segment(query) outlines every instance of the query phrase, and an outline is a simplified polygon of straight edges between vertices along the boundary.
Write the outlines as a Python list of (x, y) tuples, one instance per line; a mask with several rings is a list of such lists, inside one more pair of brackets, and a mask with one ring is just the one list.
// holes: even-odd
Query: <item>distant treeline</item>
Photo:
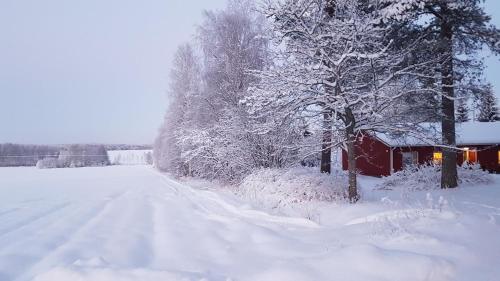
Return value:
[(152, 145), (138, 145), (120, 144), (107, 144), (103, 146), (105, 146), (106, 150), (110, 151), (111, 150), (150, 150), (152, 149)]
[(47, 158), (53, 157), (58, 158), (62, 146), (33, 145), (24, 145), (16, 144), (6, 143), (4, 144), (0, 144), (0, 167), (6, 167), (29, 166), (35, 166), (38, 161)]
[(105, 144), (83, 144), (61, 145), (33, 145), (21, 144), (5, 143), (0, 145), (0, 167), (36, 166), (39, 160), (49, 159), (53, 160), (58, 158), (57, 166), (100, 166), (109, 164), (109, 160), (107, 154), (107, 150), (147, 150), (152, 149), (151, 145)]
[(58, 157), (47, 157), (42, 160), (40, 160), (35, 164), (39, 168), (68, 168), (102, 166), (110, 165), (110, 163), (107, 151), (104, 145), (81, 145), (78, 144), (74, 145), (68, 145), (61, 148)]

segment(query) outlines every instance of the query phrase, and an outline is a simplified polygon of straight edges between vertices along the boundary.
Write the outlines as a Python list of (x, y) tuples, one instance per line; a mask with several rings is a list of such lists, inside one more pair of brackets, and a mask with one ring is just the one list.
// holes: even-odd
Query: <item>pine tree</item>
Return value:
[(460, 123), (467, 122), (470, 120), (469, 117), (469, 109), (467, 105), (467, 100), (465, 99), (461, 99), (463, 100), (460, 100), (457, 108), (456, 117), (456, 122)]
[(479, 114), (476, 121), (483, 122), (493, 122), (500, 121), (500, 114), (498, 110), (497, 101), (490, 85), (486, 90), (479, 100)]
[(443, 154), (441, 188), (453, 188), (458, 185), (457, 164), (457, 157), (455, 148), (456, 144), (455, 121), (455, 107), (454, 100), (456, 87), (463, 76), (480, 74), (482, 67), (481, 62), (473, 57), (486, 45), (495, 53), (500, 53), (500, 31), (489, 23), (491, 19), (485, 12), (481, 0), (413, 0), (409, 1), (393, 0), (383, 0), (382, 2), (388, 4), (397, 4), (396, 8), (389, 6), (385, 13), (386, 17), (409, 23), (413, 26), (419, 26), (422, 35), (427, 36), (428, 42), (436, 48), (436, 57), (439, 62), (438, 67), (437, 86), (436, 91), (441, 91), (441, 120), (442, 140), (445, 147)]

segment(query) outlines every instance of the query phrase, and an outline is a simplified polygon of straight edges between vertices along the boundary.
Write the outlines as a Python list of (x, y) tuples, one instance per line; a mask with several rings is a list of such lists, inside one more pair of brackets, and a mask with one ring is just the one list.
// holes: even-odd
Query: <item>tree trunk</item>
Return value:
[(453, 64), (453, 49), (452, 42), (453, 32), (451, 23), (447, 22), (446, 19), (441, 19), (441, 29), (440, 34), (442, 53), (444, 56), (441, 66), (442, 84), (442, 138), (443, 144), (446, 146), (443, 150), (443, 156), (441, 178), (441, 188), (453, 188), (457, 187), (457, 182), (458, 178), (457, 171), (457, 153), (454, 147), (456, 146), (455, 123), (454, 87)]
[(321, 173), (331, 173), (331, 156), (332, 134), (332, 114), (329, 112), (325, 112), (323, 115), (324, 120), (323, 121), (323, 136), (322, 143), (321, 160), (321, 164), (320, 169)]
[(346, 109), (346, 120), (347, 124), (346, 129), (347, 151), (348, 165), (348, 182), (349, 180), (348, 197), (350, 202), (353, 203), (357, 202), (359, 200), (359, 196), (357, 192), (357, 184), (356, 161), (356, 153), (355, 149), (356, 137), (354, 127), (355, 129), (355, 122), (354, 117), (350, 109)]

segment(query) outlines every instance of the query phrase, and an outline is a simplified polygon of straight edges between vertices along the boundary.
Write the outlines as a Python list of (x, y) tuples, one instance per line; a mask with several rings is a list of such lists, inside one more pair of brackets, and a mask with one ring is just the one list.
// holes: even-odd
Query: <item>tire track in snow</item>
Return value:
[[(95, 227), (100, 227), (101, 232), (106, 234), (103, 241), (104, 247), (101, 249), (97, 249), (96, 253), (103, 257), (112, 264), (121, 267), (147, 267), (153, 259), (153, 250), (151, 245), (153, 228), (153, 207), (151, 204), (151, 196), (149, 188), (143, 187), (138, 187), (119, 200), (124, 202), (116, 202), (115, 208), (109, 212), (100, 224), (96, 224)], [(114, 237), (120, 237), (119, 241)], [(112, 224), (108, 223), (112, 220)]]
[(15, 208), (5, 209), (1, 211), (0, 212), (0, 217), (7, 215), (16, 211), (22, 208), (20, 207), (13, 207)]
[[(0, 235), (0, 246), (2, 241), (17, 240), (20, 239), (9, 239), (10, 236), (21, 236), (21, 238), (23, 233), (17, 235), (17, 232), (21, 232), (28, 233), (28, 239), (40, 233), (49, 232), (50, 229), (66, 224), (66, 220), (79, 215), (83, 217), (80, 209), (87, 210), (90, 215), (94, 212), (91, 210), (89, 212), (89, 206), (85, 205), (80, 202), (68, 202), (61, 204), (55, 206), (63, 206), (63, 208), (54, 207), (49, 209), (53, 211), (42, 212), (44, 214), (37, 214), (37, 220), (30, 220), (25, 223), (19, 228), (13, 229), (3, 235)], [(116, 198), (121, 196), (124, 192), (121, 192), (113, 195), (103, 202), (101, 202), (91, 209), (99, 209), (99, 205), (103, 205)], [(11, 242), (10, 246), (13, 246)]]
[[(30, 266), (38, 261), (50, 250), (58, 245), (60, 239), (64, 239), (64, 235), (68, 231), (64, 226), (69, 219), (79, 213), (81, 208), (76, 207), (65, 210), (64, 215), (58, 215), (57, 217), (43, 218), (51, 221), (40, 228), (36, 223), (26, 225), (23, 229), (18, 230), (0, 238), (0, 245), (5, 245), (0, 250), (0, 280), (13, 280), (16, 275), (25, 272)], [(2, 274), (9, 277), (1, 278)]]
[(147, 268), (153, 259), (153, 252), (151, 244), (152, 222), (152, 208), (148, 199), (151, 195), (147, 193), (145, 188), (131, 187), (123, 194), (107, 203), (102, 210), (78, 229), (62, 243), (31, 267), (27, 273), (20, 277), (17, 281), (31, 280), (36, 274), (45, 272), (55, 267), (82, 267), (93, 266), (97, 260), (105, 265), (121, 268)]
[[(113, 202), (126, 195), (128, 191), (125, 191), (112, 196), (104, 202), (94, 207), (83, 215), (78, 211), (68, 216), (59, 218), (48, 225), (44, 231), (46, 233), (45, 240), (39, 236), (34, 235), (33, 237), (18, 241), (16, 245), (12, 245), (11, 252), (16, 251), (15, 247), (20, 248), (26, 245), (26, 240), (32, 240), (39, 245), (45, 245), (50, 244), (51, 240), (53, 245), (48, 249), (37, 253), (16, 272), (11, 272), (13, 277), (19, 274), (22, 274), (14, 280), (31, 280), (36, 271), (49, 265), (44, 263), (51, 260), (54, 255), (70, 241), (78, 233), (83, 229), (84, 229), (111, 206)], [(71, 225), (67, 225), (68, 220), (74, 217), (74, 221)], [(54, 233), (59, 233), (63, 235), (60, 237), (54, 237)], [(88, 205), (83, 205), (82, 208), (88, 208)], [(67, 228), (63, 231), (58, 227)], [(54, 232), (48, 231), (52, 228)], [(17, 250), (17, 252), (22, 252), (24, 251)], [(1, 256), (2, 251), (0, 251)]]
[(19, 210), (21, 210), (26, 208), (26, 205), (28, 205), (34, 202), (39, 202), (43, 200), (41, 199), (29, 199), (31, 200), (26, 200), (16, 203), (16, 207), (6, 208), (0, 210), (0, 218), (2, 218), (2, 217), (13, 213)]
[[(196, 208), (185, 196), (173, 197), (162, 188), (156, 197), (152, 198), (151, 203), (153, 207), (153, 240), (154, 258), (151, 267), (156, 270), (165, 270), (171, 272), (182, 272), (186, 275), (193, 276), (206, 276), (211, 275), (215, 272), (225, 272), (220, 269), (221, 265), (234, 263), (237, 259), (231, 254), (232, 242), (229, 236), (224, 236), (225, 225), (207, 219), (205, 215), (199, 212), (194, 212), (189, 206)], [(225, 276), (217, 276), (217, 280), (232, 280)]]
[(69, 202), (65, 202), (57, 205), (53, 207), (36, 214), (16, 223), (10, 227), (9, 227), (5, 229), (0, 229), (0, 238), (8, 234), (22, 229), (32, 224), (47, 218), (47, 217), (51, 215), (62, 211), (71, 205), (71, 203)]

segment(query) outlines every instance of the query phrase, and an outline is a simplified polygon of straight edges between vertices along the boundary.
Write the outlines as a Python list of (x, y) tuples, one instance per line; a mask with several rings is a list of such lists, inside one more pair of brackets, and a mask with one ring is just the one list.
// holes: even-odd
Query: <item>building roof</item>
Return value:
[[(456, 129), (457, 139), (457, 145), (461, 146), (466, 145), (481, 145), (500, 144), (500, 122), (467, 122), (463, 123), (457, 123)], [(397, 135), (386, 133), (375, 133), (376, 137), (389, 146), (393, 147), (412, 146), (433, 146), (440, 143), (441, 136), (440, 133), (441, 129), (439, 123), (427, 123), (420, 126), (425, 129), (425, 133), (417, 134)]]

